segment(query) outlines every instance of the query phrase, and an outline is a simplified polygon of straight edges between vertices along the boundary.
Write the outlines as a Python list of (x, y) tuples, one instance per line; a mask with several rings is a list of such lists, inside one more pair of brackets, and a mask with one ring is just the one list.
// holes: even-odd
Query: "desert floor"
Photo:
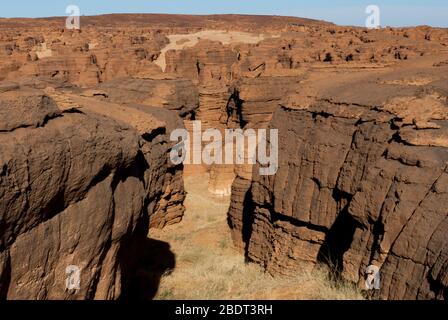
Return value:
[(245, 263), (244, 254), (240, 252), (233, 246), (229, 229), (227, 225), (227, 210), (229, 206), (230, 197), (214, 197), (207, 191), (208, 179), (208, 174), (201, 176), (185, 177), (185, 185), (188, 195), (185, 203), (186, 209), (184, 219), (181, 223), (167, 227), (162, 230), (150, 229), (150, 238), (169, 243), (170, 249), (175, 255), (175, 267), (171, 270), (167, 270), (161, 279), (155, 299), (362, 299), (361, 292), (349, 285), (330, 281), (324, 268), (292, 277), (273, 277), (266, 273), (257, 265), (250, 263)]

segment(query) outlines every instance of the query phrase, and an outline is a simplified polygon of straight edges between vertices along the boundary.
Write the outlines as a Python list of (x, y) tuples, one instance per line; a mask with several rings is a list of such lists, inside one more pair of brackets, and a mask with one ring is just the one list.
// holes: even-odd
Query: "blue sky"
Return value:
[(232, 13), (255, 14), (265, 14), (286, 15), (322, 19), (344, 25), (363, 25), (367, 15), (364, 12), (367, 5), (374, 4), (379, 6), (381, 10), (381, 26), (408, 26), (425, 24), (433, 26), (448, 27), (448, 0), (371, 0), (367, 1), (345, 0), (257, 0), (68, 0), (16, 0), (14, 1), (4, 1), (0, 6), (0, 17), (34, 17), (63, 16), (67, 5), (74, 4), (79, 6), (83, 15), (93, 15), (107, 13), (174, 13), (197, 14)]

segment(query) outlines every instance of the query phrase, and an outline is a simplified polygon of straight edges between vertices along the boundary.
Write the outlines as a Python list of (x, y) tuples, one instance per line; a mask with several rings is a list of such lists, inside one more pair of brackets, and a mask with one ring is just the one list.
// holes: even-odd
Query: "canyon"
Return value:
[[(322, 21), (290, 17), (233, 15), (196, 16), (145, 14), (81, 17), (81, 30), (65, 30), (65, 18), (25, 19), (0, 19), (0, 299), (115, 299), (154, 298), (164, 274), (179, 267), (168, 243), (182, 227), (194, 224), (186, 215), (194, 213), (183, 180), (203, 184), (202, 191), (221, 206), (200, 208), (219, 212), (233, 244), (232, 250), (248, 262), (254, 263), (275, 279), (283, 279), (327, 265), (334, 281), (344, 281), (364, 290), (367, 267), (374, 265), (380, 269), (381, 285), (376, 295), (380, 299), (448, 299), (448, 29), (426, 27), (370, 29), (340, 26)], [(278, 130), (278, 170), (270, 175), (260, 175), (261, 163), (215, 164), (173, 164), (169, 156), (176, 143), (169, 138), (173, 130), (184, 129), (191, 133), (199, 120), (203, 130), (216, 129), (224, 135), (225, 130)], [(66, 289), (66, 266), (79, 266), (81, 276), (80, 289)], [(221, 204), (219, 196), (229, 202)]]

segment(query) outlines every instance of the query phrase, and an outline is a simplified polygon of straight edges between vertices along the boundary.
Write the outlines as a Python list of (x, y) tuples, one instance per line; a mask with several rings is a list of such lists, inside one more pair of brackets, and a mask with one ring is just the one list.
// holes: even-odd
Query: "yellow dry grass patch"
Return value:
[(207, 192), (208, 178), (206, 174), (186, 177), (185, 183), (188, 194), (185, 205), (187, 209), (184, 220), (179, 224), (167, 227), (163, 230), (150, 230), (150, 237), (169, 243), (176, 258), (176, 268), (163, 276), (155, 299), (290, 299), (362, 299), (361, 294), (350, 285), (342, 284), (336, 284), (328, 280), (327, 273), (324, 268), (310, 273), (299, 274), (295, 277), (271, 276), (263, 271), (259, 265), (245, 263), (243, 255), (233, 247), (230, 234), (226, 220), (226, 214), (229, 203), (229, 197), (216, 198)]

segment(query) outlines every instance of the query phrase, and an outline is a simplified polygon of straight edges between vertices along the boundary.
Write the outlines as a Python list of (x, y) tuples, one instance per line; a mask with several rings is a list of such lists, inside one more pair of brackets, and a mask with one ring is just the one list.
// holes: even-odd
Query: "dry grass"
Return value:
[(322, 268), (311, 273), (300, 274), (294, 277), (273, 277), (263, 271), (258, 265), (245, 263), (243, 255), (233, 247), (226, 221), (226, 214), (230, 198), (215, 198), (208, 194), (207, 187), (207, 177), (201, 176), (185, 178), (186, 189), (189, 193), (186, 202), (187, 211), (183, 222), (177, 225), (171, 226), (163, 230), (150, 230), (150, 237), (168, 242), (176, 257), (176, 268), (171, 272), (163, 276), (155, 299), (308, 299), (362, 299), (361, 294), (350, 285), (342, 284), (336, 284), (328, 279), (326, 269)]

